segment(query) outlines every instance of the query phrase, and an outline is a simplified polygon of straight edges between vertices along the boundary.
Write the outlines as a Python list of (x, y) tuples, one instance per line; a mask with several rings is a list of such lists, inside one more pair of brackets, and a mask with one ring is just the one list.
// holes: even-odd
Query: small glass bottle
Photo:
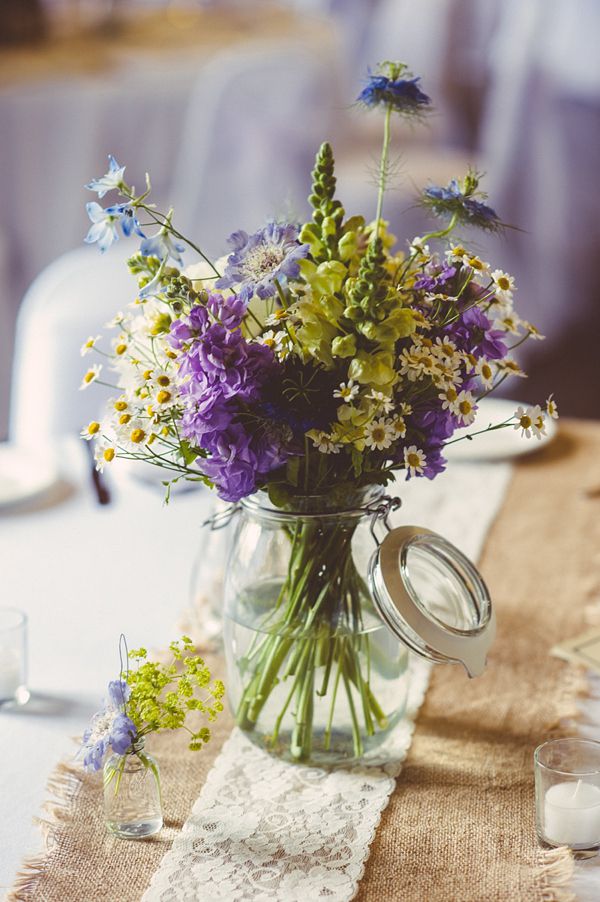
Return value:
[(109, 832), (126, 839), (141, 839), (158, 833), (163, 825), (159, 769), (156, 760), (144, 750), (144, 743), (142, 739), (133, 745), (130, 751), (124, 755), (114, 754), (109, 757), (104, 766), (104, 803), (106, 826)]

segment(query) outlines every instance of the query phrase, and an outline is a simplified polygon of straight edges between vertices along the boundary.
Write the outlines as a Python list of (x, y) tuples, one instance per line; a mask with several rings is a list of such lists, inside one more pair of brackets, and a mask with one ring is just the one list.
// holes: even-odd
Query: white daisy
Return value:
[(404, 417), (400, 416), (391, 421), (390, 425), (394, 430), (396, 438), (397, 437), (403, 438), (406, 434), (407, 429)]
[(539, 405), (525, 407), (519, 406), (514, 415), (518, 419), (514, 427), (515, 430), (521, 430), (521, 434), (530, 439), (534, 435), (540, 440), (543, 433), (545, 435), (545, 428), (544, 415)]
[(546, 401), (546, 413), (553, 419), (558, 419), (558, 409), (552, 393)]
[(491, 274), (491, 278), (494, 284), (494, 292), (497, 298), (503, 301), (511, 301), (512, 299), (515, 288), (515, 278), (499, 269), (495, 269)]
[(412, 254), (417, 257), (423, 259), (429, 259), (431, 256), (429, 245), (424, 243), (424, 239), (416, 235), (409, 243), (409, 248)]
[(404, 449), (404, 459), (405, 467), (411, 476), (414, 476), (423, 473), (426, 462), (426, 457), (423, 451), (415, 445), (412, 445)]
[(125, 314), (120, 310), (110, 321), (105, 324), (106, 328), (115, 328), (123, 324), (125, 320)]
[(96, 469), (101, 472), (103, 471), (105, 466), (111, 464), (116, 456), (116, 452), (114, 447), (106, 442), (102, 441), (95, 444), (94, 453), (94, 458), (96, 462)]
[(496, 362), (497, 369), (501, 372), (510, 375), (514, 375), (522, 378), (526, 378), (526, 375), (515, 360), (511, 358), (505, 358)]
[(289, 314), (288, 311), (282, 308), (276, 310), (266, 318), (265, 323), (268, 326), (276, 326), (281, 324), (281, 322), (287, 318)]
[(461, 245), (452, 245), (445, 253), (448, 262), (465, 262), (470, 255), (468, 250)]
[(392, 399), (383, 392), (372, 390), (368, 396), (367, 394), (367, 399), (373, 401), (378, 407), (382, 409), (384, 413), (388, 413), (392, 411), (394, 407), (394, 403)]
[(341, 399), (347, 403), (351, 403), (357, 396), (360, 389), (358, 385), (357, 386), (352, 378), (346, 383), (342, 382), (337, 389), (334, 390), (333, 397)]
[(399, 409), (400, 409), (400, 413), (404, 416), (408, 416), (413, 413), (412, 405), (407, 402), (401, 402)]
[(102, 368), (102, 364), (95, 364), (83, 375), (82, 381), (79, 387), (79, 390), (84, 390), (91, 384), (99, 378)]
[(94, 349), (96, 342), (100, 340), (101, 335), (97, 335), (95, 336), (90, 336), (82, 346), (81, 345), (80, 352), (81, 356), (84, 357)]
[(483, 385), (486, 389), (491, 388), (492, 384), (493, 384), (494, 372), (490, 363), (485, 357), (481, 357), (478, 361), (475, 370)]
[(311, 430), (307, 435), (311, 438), (313, 444), (321, 453), (328, 454), (336, 454), (340, 452), (342, 445), (334, 441), (332, 436), (324, 432), (316, 430)]
[(371, 422), (365, 426), (365, 442), (366, 446), (372, 449), (383, 450), (388, 449), (397, 437), (396, 429), (391, 421), (381, 418)]
[(463, 390), (458, 396), (452, 411), (458, 418), (460, 423), (464, 426), (470, 425), (475, 419), (476, 413), (474, 397), (470, 392)]
[(442, 410), (448, 410), (453, 413), (456, 413), (456, 406), (458, 398), (458, 393), (456, 389), (453, 385), (448, 385), (438, 394), (438, 398), (442, 401)]
[(96, 421), (91, 421), (88, 425), (81, 430), (80, 436), (86, 440), (89, 441), (97, 436), (101, 429), (101, 424)]
[(508, 333), (516, 335), (520, 335), (520, 327), (522, 326), (522, 322), (519, 316), (514, 311), (508, 312), (503, 311), (499, 317), (494, 322), (493, 328), (503, 330)]

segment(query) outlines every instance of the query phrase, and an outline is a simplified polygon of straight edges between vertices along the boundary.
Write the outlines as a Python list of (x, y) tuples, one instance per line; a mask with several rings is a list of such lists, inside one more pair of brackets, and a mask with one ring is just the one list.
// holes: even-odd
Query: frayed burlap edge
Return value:
[[(574, 855), (568, 846), (562, 846), (557, 848), (544, 850), (540, 849), (536, 857), (535, 866), (536, 870), (535, 883), (540, 902), (576, 902), (576, 897), (570, 888), (574, 872)], [(556, 704), (556, 721), (548, 726), (548, 733), (554, 738), (576, 735), (578, 731), (578, 724), (582, 720), (581, 701), (590, 697), (590, 686), (584, 668), (568, 665), (565, 669), (565, 677), (562, 690)]]
[(34, 817), (34, 823), (38, 824), (42, 833), (43, 850), (27, 858), (22, 862), (11, 889), (5, 897), (5, 902), (33, 902), (36, 898), (36, 891), (38, 883), (46, 871), (51, 861), (54, 850), (60, 848), (60, 839), (70, 828), (72, 821), (72, 810), (77, 796), (85, 781), (91, 779), (81, 768), (63, 760), (57, 766), (48, 779), (46, 788), (51, 797), (43, 804), (41, 817)]

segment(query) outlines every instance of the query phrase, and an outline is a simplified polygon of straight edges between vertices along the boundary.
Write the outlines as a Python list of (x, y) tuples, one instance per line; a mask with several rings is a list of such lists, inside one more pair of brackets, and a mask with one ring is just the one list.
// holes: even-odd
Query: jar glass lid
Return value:
[(440, 535), (421, 527), (407, 526), (391, 530), (371, 558), (369, 569), (370, 586), (379, 614), (396, 636), (414, 652), (432, 661), (440, 663), (463, 663), (470, 677), (483, 673), (487, 652), (495, 635), (495, 620), (490, 597), (484, 581), (475, 567), (463, 553)]

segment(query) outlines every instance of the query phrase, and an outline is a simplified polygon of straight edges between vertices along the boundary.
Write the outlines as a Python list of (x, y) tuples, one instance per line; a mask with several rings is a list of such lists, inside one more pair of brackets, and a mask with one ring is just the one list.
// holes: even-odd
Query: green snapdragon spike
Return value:
[(310, 244), (312, 258), (318, 263), (338, 259), (338, 243), (342, 234), (342, 222), (344, 215), (344, 209), (341, 203), (335, 199), (336, 179), (334, 173), (334, 158), (331, 146), (328, 142), (324, 142), (319, 149), (312, 175), (312, 189), (308, 199), (314, 210), (312, 218), (313, 222), (304, 227), (300, 239)]
[(349, 308), (360, 308), (366, 317), (377, 309), (381, 309), (388, 297), (393, 282), (385, 267), (385, 258), (382, 239), (378, 237), (370, 243), (360, 265), (357, 278), (349, 293)]

